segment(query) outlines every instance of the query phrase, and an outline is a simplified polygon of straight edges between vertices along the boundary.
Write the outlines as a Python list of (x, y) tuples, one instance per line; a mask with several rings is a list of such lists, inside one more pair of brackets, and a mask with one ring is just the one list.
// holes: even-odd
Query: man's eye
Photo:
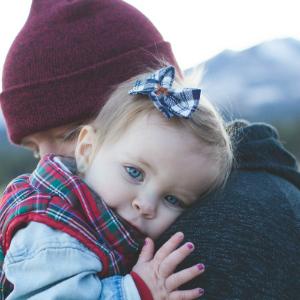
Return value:
[(72, 141), (76, 140), (79, 135), (81, 127), (76, 127), (71, 130), (67, 131), (62, 137), (64, 141)]
[(134, 179), (140, 182), (142, 182), (144, 180), (144, 176), (142, 172), (138, 169), (134, 167), (128, 166), (126, 166), (125, 169), (129, 176)]
[(173, 206), (179, 207), (182, 208), (186, 208), (187, 206), (184, 202), (176, 197), (171, 195), (168, 195), (163, 198), (167, 201), (167, 202)]

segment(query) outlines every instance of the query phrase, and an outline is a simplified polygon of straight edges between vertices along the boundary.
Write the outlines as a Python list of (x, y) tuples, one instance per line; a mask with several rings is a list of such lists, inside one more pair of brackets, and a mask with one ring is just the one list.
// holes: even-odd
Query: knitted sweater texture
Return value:
[(166, 240), (173, 232), (183, 231), (187, 240), (191, 241), (196, 245), (193, 253), (184, 263), (185, 267), (202, 261), (206, 266), (206, 272), (185, 287), (201, 287), (205, 289), (205, 295), (200, 299), (205, 300), (219, 299), (226, 300), (240, 299), (279, 300), (287, 299), (292, 300), (300, 299), (300, 177), (295, 159), (282, 145), (274, 128), (265, 124), (254, 124), (250, 125), (244, 122), (235, 122), (232, 126), (234, 133), (236, 166), (230, 177), (226, 187), (202, 200), (192, 209), (183, 214), (165, 234), (160, 243)]

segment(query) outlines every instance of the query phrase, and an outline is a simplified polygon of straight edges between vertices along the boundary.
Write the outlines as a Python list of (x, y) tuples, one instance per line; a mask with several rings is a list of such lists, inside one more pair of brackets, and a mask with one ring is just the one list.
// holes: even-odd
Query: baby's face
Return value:
[(154, 239), (167, 229), (186, 208), (198, 199), (201, 194), (208, 188), (216, 174), (216, 167), (205, 151), (207, 151), (197, 138), (182, 128), (177, 128), (167, 125), (168, 120), (163, 120), (161, 116), (155, 114), (148, 116), (140, 117), (125, 131), (117, 141), (104, 143), (96, 154), (90, 166), (85, 173), (84, 178), (87, 184), (91, 186), (114, 211), (146, 235)]

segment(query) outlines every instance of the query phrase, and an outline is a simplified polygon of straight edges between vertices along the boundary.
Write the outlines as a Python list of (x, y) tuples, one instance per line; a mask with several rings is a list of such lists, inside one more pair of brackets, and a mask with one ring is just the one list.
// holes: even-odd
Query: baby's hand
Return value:
[(154, 242), (149, 238), (145, 239), (145, 243), (138, 260), (132, 271), (138, 274), (142, 278), (149, 288), (155, 300), (167, 299), (174, 300), (178, 299), (183, 300), (195, 299), (204, 294), (204, 292), (201, 288), (197, 288), (189, 290), (177, 290), (177, 288), (204, 272), (204, 265), (200, 264), (194, 266), (180, 271), (174, 274), (174, 271), (179, 263), (180, 264), (193, 250), (195, 246), (191, 243), (186, 243), (177, 249), (178, 246), (183, 239), (184, 235), (180, 231), (171, 237), (155, 254), (153, 258), (154, 246)]

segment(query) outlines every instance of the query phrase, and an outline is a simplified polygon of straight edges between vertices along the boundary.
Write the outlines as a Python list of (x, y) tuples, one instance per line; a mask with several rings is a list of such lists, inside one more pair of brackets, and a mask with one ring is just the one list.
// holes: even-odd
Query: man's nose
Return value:
[(50, 141), (49, 141), (45, 139), (39, 143), (39, 147), (38, 152), (39, 150), (39, 156), (42, 157), (47, 154), (49, 153), (53, 153), (58, 154), (57, 152), (57, 148), (55, 144)]
[(56, 155), (61, 155), (72, 156), (74, 152), (75, 147), (73, 143), (68, 141), (69, 142), (58, 142), (57, 140), (53, 139), (54, 140), (49, 139), (45, 139), (39, 142), (39, 156), (42, 157), (46, 154), (51, 153), (58, 154)]
[(151, 219), (155, 217), (156, 216), (157, 206), (157, 200), (153, 199), (149, 200), (150, 199), (140, 199), (137, 198), (133, 200), (132, 205), (134, 209), (138, 211), (141, 215), (147, 219)]

